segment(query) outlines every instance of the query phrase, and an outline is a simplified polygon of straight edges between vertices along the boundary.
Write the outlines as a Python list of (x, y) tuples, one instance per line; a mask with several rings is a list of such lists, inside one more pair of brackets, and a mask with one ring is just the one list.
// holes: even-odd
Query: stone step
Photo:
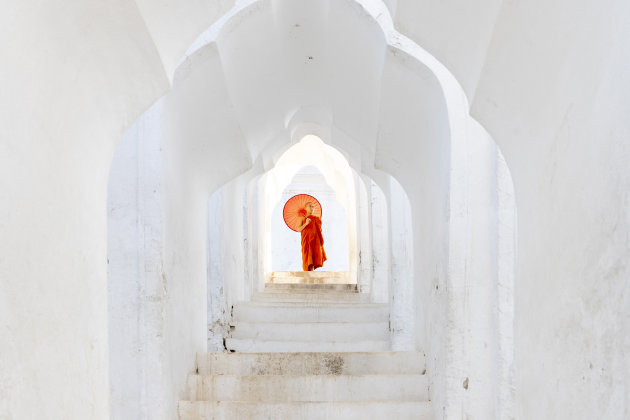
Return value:
[(306, 279), (301, 277), (287, 277), (276, 278), (278, 277), (270, 277), (267, 283), (270, 284), (355, 284), (357, 283), (350, 282), (345, 278), (310, 278)]
[(229, 351), (233, 351), (243, 353), (257, 353), (272, 352), (276, 353), (293, 352), (381, 352), (391, 350), (390, 340), (360, 341), (348, 342), (326, 341), (286, 341), (280, 340), (276, 341), (249, 339), (226, 338), (226, 347)]
[(340, 342), (382, 340), (389, 340), (389, 322), (369, 323), (330, 323), (326, 322), (302, 323), (288, 323), (238, 322), (230, 335), (231, 338), (242, 339), (257, 339), (273, 341), (333, 341)]
[(284, 402), (296, 402), (323, 401), (330, 402), (353, 401), (428, 401), (428, 379), (426, 375), (412, 374), (383, 374), (379, 375), (261, 375), (249, 376), (227, 375), (188, 375), (188, 396), (191, 401), (241, 401), (275, 403)]
[(303, 293), (322, 293), (353, 292), (358, 293), (357, 284), (349, 284), (345, 283), (341, 284), (314, 284), (292, 283), (265, 283), (265, 291), (270, 291), (274, 292), (279, 291), (283, 291)]
[(278, 303), (264, 302), (239, 302), (234, 305), (233, 312), (233, 322), (289, 322), (293, 323), (308, 322), (353, 322), (357, 323), (372, 322), (387, 322), (389, 318), (389, 308), (388, 304), (357, 303), (353, 304), (341, 303), (317, 303), (305, 305), (301, 303), (283, 302)]
[(378, 402), (368, 401), (346, 402), (307, 402), (291, 403), (213, 402), (199, 401), (201, 402), (179, 401), (179, 420), (267, 420), (271, 419), (296, 420), (381, 420), (385, 419), (398, 420), (432, 420), (431, 402)]
[(425, 374), (425, 357), (423, 352), (384, 352), (362, 353), (209, 353), (197, 353), (197, 372), (201, 375), (242, 375), (246, 376), (257, 375), (328, 375), (332, 374), (355, 375), (396, 374)]
[(349, 275), (348, 272), (338, 272), (316, 271), (311, 272), (297, 271), (277, 271), (271, 273), (270, 280), (271, 283), (313, 283), (326, 284), (349, 283), (348, 280)]
[(281, 302), (360, 302), (369, 303), (370, 299), (369, 294), (363, 293), (338, 292), (330, 293), (307, 293), (277, 292), (267, 292), (255, 292), (252, 297), (252, 301)]

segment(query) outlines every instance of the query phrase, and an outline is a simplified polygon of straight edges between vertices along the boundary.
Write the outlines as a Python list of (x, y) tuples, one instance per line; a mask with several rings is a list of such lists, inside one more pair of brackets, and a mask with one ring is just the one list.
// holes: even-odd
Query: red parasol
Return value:
[(298, 194), (289, 199), (284, 206), (283, 211), (283, 217), (285, 222), (290, 229), (297, 231), (301, 221), (301, 217), (306, 215), (305, 205), (310, 201), (313, 205), (313, 210), (312, 215), (321, 218), (322, 214), (322, 207), (318, 200), (312, 196), (307, 194)]

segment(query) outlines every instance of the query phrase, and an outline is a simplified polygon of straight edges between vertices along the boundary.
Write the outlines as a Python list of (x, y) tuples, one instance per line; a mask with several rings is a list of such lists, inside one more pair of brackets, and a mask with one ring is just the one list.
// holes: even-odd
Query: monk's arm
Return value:
[(297, 227), (298, 232), (300, 232), (310, 223), (310, 219), (306, 218), (303, 218), (302, 222), (298, 228)]

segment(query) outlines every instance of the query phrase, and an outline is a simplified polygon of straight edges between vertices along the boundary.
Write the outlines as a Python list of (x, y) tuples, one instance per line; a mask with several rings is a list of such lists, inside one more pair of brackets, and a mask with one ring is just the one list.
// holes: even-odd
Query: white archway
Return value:
[[(246, 299), (264, 279), (264, 237), (252, 234), (266, 223), (262, 212), (252, 215), (252, 209), (261, 209), (260, 185), (250, 180), (272, 167), (274, 153), (288, 146), (303, 127), (319, 127), (328, 143), (343, 152), (357, 172), (378, 179), (378, 169), (395, 177), (410, 200), (414, 269), (409, 275), (414, 285), (414, 344), (427, 352), (434, 401), (451, 415), (464, 411), (461, 400), (484, 401), (484, 407), (471, 403), (471, 412), (486, 413), (494, 409), (489, 388), (481, 388), (495, 372), (478, 366), (491, 367), (491, 351), (477, 346), (492, 332), (475, 330), (468, 323), (470, 281), (489, 277), (490, 264), (475, 272), (468, 270), (474, 253), (496, 255), (495, 242), (472, 235), (472, 204), (477, 196), (468, 189), (470, 179), (479, 175), (472, 162), (490, 162), (484, 159), (495, 154), (496, 146), (486, 134), (475, 131), (462, 90), (444, 67), (426, 52), (394, 30), (387, 15), (376, 2), (347, 2), (329, 4), (338, 28), (344, 28), (344, 42), (311, 46), (345, 64), (343, 54), (351, 50), (359, 64), (350, 61), (344, 79), (336, 73), (327, 89), (316, 89), (320, 72), (307, 70), (307, 83), (300, 85), (302, 72), (291, 66), (288, 78), (278, 80), (274, 72), (264, 72), (274, 84), (287, 79), (299, 85), (294, 98), (285, 91), (277, 100), (245, 82), (251, 77), (243, 63), (243, 45), (248, 45), (250, 29), (287, 16), (276, 15), (265, 2), (245, 2), (236, 7), (230, 17), (213, 28), (214, 34), (184, 62), (176, 74), (173, 90), (165, 97), (158, 117), (142, 118), (150, 126), (159, 125), (167, 161), (161, 179), (169, 191), (165, 213), (176, 220), (164, 231), (171, 241), (164, 246), (171, 252), (177, 243), (194, 264), (172, 272), (193, 278), (200, 290), (204, 243), (193, 229), (205, 214), (205, 204), (212, 191), (254, 165), (239, 191), (246, 197), (236, 195), (232, 203), (245, 203), (243, 219), (253, 222), (242, 230), (251, 241), (239, 249), (247, 268), (235, 296)], [(271, 69), (287, 60), (272, 42), (264, 45), (278, 60), (264, 63)], [(349, 77), (363, 66), (370, 71), (355, 83)], [(471, 347), (481, 355), (475, 361), (467, 358)], [(462, 391), (461, 382), (470, 378), (470, 391)], [(341, 22), (358, 22), (349, 33)], [(194, 211), (194, 217), (183, 219), (183, 212)], [(359, 96), (367, 106), (354, 106)], [(484, 172), (483, 181), (490, 182), (493, 176)], [(484, 289), (484, 299), (497, 289)], [(461, 342), (461, 347), (453, 347), (452, 342)], [(489, 230), (493, 221), (484, 221)], [(358, 52), (349, 47), (360, 45)], [(325, 105), (311, 105), (321, 100)]]
[(322, 231), (327, 259), (320, 271), (329, 271), (347, 273), (349, 269), (349, 249), (348, 244), (350, 235), (346, 210), (337, 199), (335, 189), (327, 183), (325, 178), (316, 166), (310, 165), (301, 168), (292, 178), (290, 182), (283, 190), (280, 198), (272, 210), (270, 220), (270, 247), (271, 255), (270, 266), (272, 272), (284, 271), (286, 272), (302, 270), (301, 246), (300, 241), (301, 235), (288, 228), (283, 219), (283, 208), (288, 199), (297, 194), (308, 194), (316, 198), (325, 210), (322, 216)]
[[(324, 143), (318, 136), (308, 135), (283, 153), (276, 163), (273, 169), (267, 172), (261, 180), (260, 191), (264, 201), (263, 208), (265, 224), (263, 233), (266, 237), (264, 241), (265, 249), (262, 263), (265, 277), (273, 271), (272, 260), (273, 247), (272, 234), (272, 225), (282, 229), (282, 224), (272, 216), (278, 216), (278, 208), (282, 206), (288, 197), (283, 193), (300, 170), (310, 166), (316, 168), (325, 179), (321, 180), (332, 189), (333, 195), (326, 201), (333, 205), (338, 202), (345, 214), (345, 220), (340, 222), (342, 227), (345, 223), (345, 240), (347, 244), (347, 253), (344, 259), (346, 263), (346, 269), (350, 274), (348, 280), (357, 283), (358, 250), (356, 213), (357, 199), (355, 192), (355, 183), (351, 167), (341, 153)], [(336, 232), (339, 241), (345, 241), (339, 236), (344, 232)], [(326, 221), (326, 215), (321, 218)], [(298, 264), (296, 271), (300, 269)], [(324, 233), (328, 232), (325, 227)]]

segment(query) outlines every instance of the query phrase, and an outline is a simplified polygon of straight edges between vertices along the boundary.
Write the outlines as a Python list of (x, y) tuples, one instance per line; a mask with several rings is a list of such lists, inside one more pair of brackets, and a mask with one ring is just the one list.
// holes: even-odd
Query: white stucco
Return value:
[(423, 303), (415, 301), (413, 274), (414, 264), (414, 254), (412, 237), (409, 230), (414, 224), (412, 217), (412, 210), (406, 194), (399, 183), (394, 179), (390, 179), (388, 189), (390, 206), (389, 219), (390, 227), (390, 241), (389, 257), (391, 264), (389, 275), (390, 325), (392, 345), (392, 350), (411, 350), (416, 348), (415, 329), (417, 320), (415, 319), (416, 305), (422, 305)]
[(157, 366), (170, 365), (164, 358), (163, 342), (152, 338), (164, 336), (164, 319), (166, 315), (163, 303), (168, 296), (164, 286), (161, 241), (164, 221), (161, 212), (161, 203), (164, 192), (161, 176), (163, 162), (159, 151), (160, 135), (157, 122), (160, 106), (155, 106), (127, 131), (113, 158), (108, 188), (108, 304), (110, 395), (110, 415), (112, 419), (138, 418), (157, 411), (152, 408), (157, 405), (161, 412), (172, 412), (174, 407), (162, 398), (165, 388), (172, 393), (172, 388), (163, 382), (150, 379), (152, 370)]
[[(185, 378), (194, 366), (194, 354), (207, 348), (209, 232), (208, 201), (225, 184), (224, 207), (238, 209), (238, 216), (222, 220), (227, 231), (243, 235), (227, 243), (220, 268), (209, 272), (222, 275), (226, 309), (232, 299), (244, 300), (264, 275), (261, 262), (264, 249), (259, 178), (275, 166), (280, 155), (305, 134), (316, 134), (343, 154), (357, 177), (371, 178), (390, 197), (381, 173), (395, 178), (410, 201), (412, 259), (413, 322), (409, 337), (425, 352), (434, 419), (482, 418), (555, 419), (629, 418), (630, 334), (628, 267), (630, 219), (629, 125), (630, 67), (627, 1), (564, 0), (519, 2), (441, 2), (437, 0), (281, 0), (149, 2), (139, 1), (41, 3), (28, 0), (4, 2), (0, 15), (2, 92), (0, 106), (0, 418), (106, 419), (111, 418), (173, 418), (175, 403), (183, 395)], [(374, 239), (386, 237), (373, 207), (355, 220), (370, 233), (357, 238), (357, 245), (373, 252)], [(366, 197), (375, 196), (363, 181)], [(212, 297), (222, 289), (215, 281)]]
[[(628, 2), (610, 2), (605, 8), (594, 2), (582, 2), (580, 7), (559, 0), (542, 15), (535, 4), (505, 5), (500, 13), (485, 69), (472, 110), (498, 141), (512, 174), (518, 211), (518, 256), (515, 269), (514, 316), (516, 418), (626, 418), (630, 412), (628, 385), (628, 276), (628, 201), (629, 172), (625, 163), (628, 152), (629, 124), (622, 114), (629, 108), (628, 95), (630, 84), (625, 70), (630, 62), (628, 54), (627, 18), (630, 14)], [(543, 382), (533, 370), (544, 371), (547, 379)], [(544, 63), (544, 69), (532, 70), (536, 63)]]
[(391, 276), (391, 254), (392, 246), (390, 242), (390, 234), (391, 226), (389, 218), (389, 213), (390, 207), (383, 191), (372, 179), (370, 183), (371, 199), (370, 206), (372, 242), (372, 274), (371, 297), (374, 302), (389, 302), (389, 283)]

